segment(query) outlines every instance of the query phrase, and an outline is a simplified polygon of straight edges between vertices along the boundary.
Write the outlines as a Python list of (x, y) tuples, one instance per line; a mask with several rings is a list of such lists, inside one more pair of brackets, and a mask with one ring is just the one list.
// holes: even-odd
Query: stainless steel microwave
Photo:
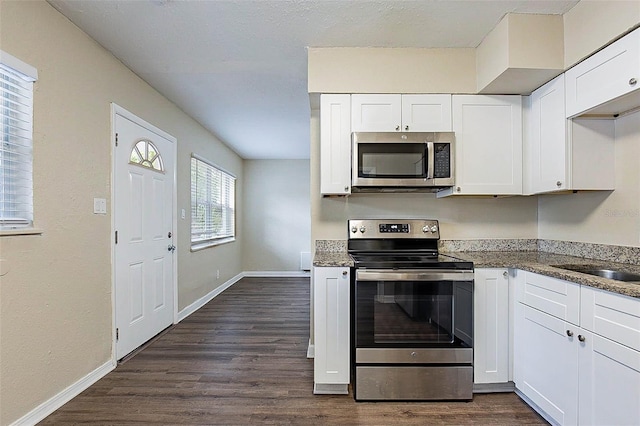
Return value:
[(453, 132), (397, 132), (353, 132), (352, 137), (352, 189), (356, 191), (393, 190), (418, 190), (435, 191), (454, 185), (454, 144), (455, 136)]

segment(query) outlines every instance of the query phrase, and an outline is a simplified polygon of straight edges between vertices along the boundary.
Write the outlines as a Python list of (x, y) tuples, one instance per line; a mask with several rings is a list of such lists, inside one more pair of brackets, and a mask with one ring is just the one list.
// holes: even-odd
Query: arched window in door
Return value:
[(160, 172), (164, 172), (164, 165), (160, 153), (154, 144), (148, 140), (139, 140), (134, 146), (131, 152), (130, 159), (130, 164), (135, 164), (155, 170)]

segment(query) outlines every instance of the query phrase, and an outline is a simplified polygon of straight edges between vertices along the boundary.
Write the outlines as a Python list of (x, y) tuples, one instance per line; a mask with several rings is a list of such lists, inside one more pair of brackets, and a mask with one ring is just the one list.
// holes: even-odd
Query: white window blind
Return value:
[(37, 74), (33, 68), (4, 52), (0, 52), (0, 119), (2, 123), (2, 129), (0, 151), (0, 230), (8, 230), (33, 226), (32, 140), (33, 136), (33, 82)]
[(191, 239), (192, 247), (206, 246), (235, 239), (235, 177), (216, 167), (202, 159), (192, 156), (191, 161)]

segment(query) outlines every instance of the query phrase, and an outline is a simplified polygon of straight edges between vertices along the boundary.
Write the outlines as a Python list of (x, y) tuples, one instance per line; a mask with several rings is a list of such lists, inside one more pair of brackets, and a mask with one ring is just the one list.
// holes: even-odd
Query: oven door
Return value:
[[(450, 353), (456, 359), (455, 351), (441, 351), (432, 349), (461, 349), (461, 353), (470, 353), (473, 345), (473, 271), (445, 270), (379, 270), (355, 269), (353, 304), (354, 346), (361, 356), (366, 358), (368, 354), (378, 354), (375, 356), (394, 357), (394, 349), (411, 348), (428, 348), (433, 350), (423, 352), (437, 357), (439, 353)], [(370, 362), (453, 362), (445, 360), (438, 361), (423, 359), (394, 360), (368, 361)], [(397, 353), (407, 354), (406, 349)]]

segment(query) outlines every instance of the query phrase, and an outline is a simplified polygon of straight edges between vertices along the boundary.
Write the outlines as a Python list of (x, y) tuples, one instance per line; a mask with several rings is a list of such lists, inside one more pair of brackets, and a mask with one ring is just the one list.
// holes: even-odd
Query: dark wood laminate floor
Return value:
[(351, 396), (313, 396), (313, 360), (306, 358), (309, 330), (309, 280), (304, 278), (245, 278), (164, 334), (46, 419), (40, 424), (53, 425), (86, 423), (115, 425), (132, 424), (189, 424), (208, 425), (291, 424), (390, 425), (467, 424), (504, 425), (547, 424), (513, 393), (476, 395), (472, 402), (356, 403)]

